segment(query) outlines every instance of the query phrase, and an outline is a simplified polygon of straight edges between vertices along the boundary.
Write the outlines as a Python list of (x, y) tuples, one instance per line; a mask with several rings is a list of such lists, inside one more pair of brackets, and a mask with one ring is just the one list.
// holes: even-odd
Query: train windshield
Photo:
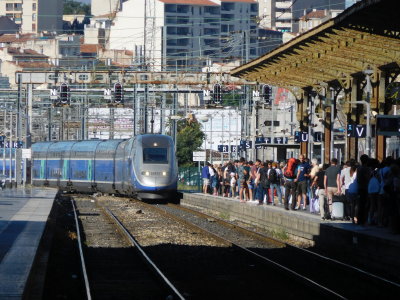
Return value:
[(146, 163), (155, 163), (164, 164), (168, 163), (167, 150), (167, 148), (144, 148), (143, 151), (143, 162)]

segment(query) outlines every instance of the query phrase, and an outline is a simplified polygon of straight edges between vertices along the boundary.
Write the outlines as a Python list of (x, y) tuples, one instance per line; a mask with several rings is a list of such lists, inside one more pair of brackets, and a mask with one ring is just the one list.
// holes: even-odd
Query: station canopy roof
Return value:
[(367, 69), (379, 69), (398, 73), (400, 61), (400, 32), (399, 13), (397, 8), (398, 0), (363, 0), (350, 7), (336, 17), (327, 21), (307, 32), (293, 39), (270, 52), (254, 60), (231, 71), (231, 75), (255, 82), (265, 83), (288, 88), (302, 88), (319, 86), (323, 83), (338, 83)]

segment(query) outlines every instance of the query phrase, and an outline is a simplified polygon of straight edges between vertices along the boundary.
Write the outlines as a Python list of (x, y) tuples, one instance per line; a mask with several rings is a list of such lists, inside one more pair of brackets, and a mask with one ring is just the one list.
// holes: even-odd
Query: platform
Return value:
[(7, 189), (0, 191), (0, 299), (22, 299), (23, 294), (36, 253), (42, 235), (57, 192), (56, 189), (35, 188), (29, 189), (20, 188), (16, 189)]
[(368, 260), (369, 265), (378, 269), (393, 270), (394, 275), (400, 280), (400, 261), (397, 256), (400, 251), (400, 234), (394, 234), (387, 228), (379, 228), (375, 226), (361, 226), (353, 224), (349, 221), (325, 221), (321, 219), (319, 215), (301, 210), (285, 210), (283, 206), (259, 205), (255, 202), (240, 203), (238, 199), (230, 198), (194, 193), (184, 193), (181, 201), (181, 205), (192, 207), (196, 207), (220, 212), (222, 216), (231, 220), (236, 220), (251, 224), (264, 229), (278, 233), (284, 232), (292, 237), (296, 237), (307, 240), (310, 244), (324, 250), (328, 250), (332, 253), (342, 254), (347, 253), (361, 264)]

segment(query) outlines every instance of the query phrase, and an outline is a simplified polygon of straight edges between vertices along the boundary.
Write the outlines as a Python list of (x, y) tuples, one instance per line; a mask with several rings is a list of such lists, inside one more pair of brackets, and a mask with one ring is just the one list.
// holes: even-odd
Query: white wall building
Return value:
[(0, 2), (0, 15), (5, 15), (13, 19), (16, 23), (20, 25), (22, 33), (36, 33), (46, 31), (58, 32), (62, 30), (63, 0), (4, 0)]
[(121, 0), (91, 0), (91, 12), (93, 16), (99, 16), (104, 15), (111, 14), (119, 10), (120, 8)]
[(112, 21), (111, 17), (94, 17), (90, 20), (90, 24), (85, 24), (84, 34), (84, 38), (85, 44), (97, 44), (107, 48), (109, 48), (110, 30)]

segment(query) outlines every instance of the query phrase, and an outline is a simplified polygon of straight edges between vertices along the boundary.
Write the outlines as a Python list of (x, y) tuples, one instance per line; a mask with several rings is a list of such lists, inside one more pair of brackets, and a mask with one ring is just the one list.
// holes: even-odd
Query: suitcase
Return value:
[(344, 218), (344, 203), (342, 202), (333, 202), (332, 205), (332, 212), (331, 219), (334, 220), (343, 220)]

